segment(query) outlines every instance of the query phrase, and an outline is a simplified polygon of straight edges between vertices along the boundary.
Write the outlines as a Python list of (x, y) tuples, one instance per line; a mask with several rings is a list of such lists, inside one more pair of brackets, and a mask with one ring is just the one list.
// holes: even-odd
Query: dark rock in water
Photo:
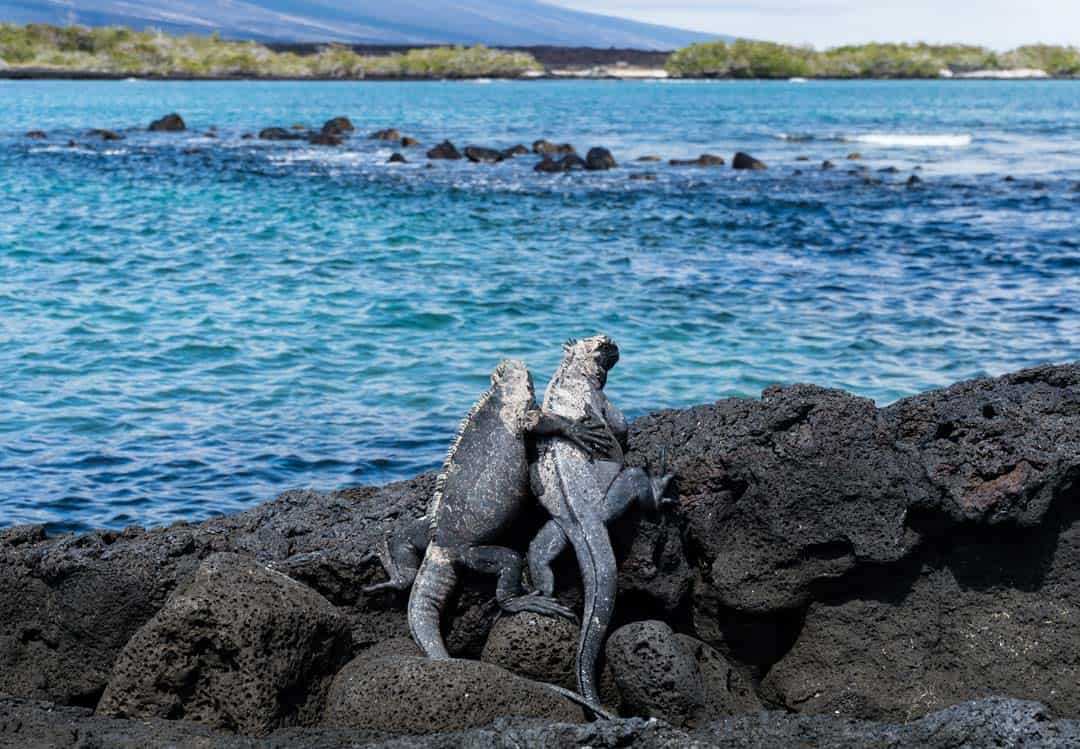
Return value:
[(404, 148), (417, 147), (421, 145), (421, 142), (417, 139), (413, 137), (408, 136), (404, 136), (401, 138), (400, 145)]
[(653, 155), (646, 155), (637, 158), (635, 161), (645, 163), (656, 163), (662, 161), (661, 157)]
[(796, 169), (792, 172), (793, 176), (799, 176), (803, 174), (802, 170), (800, 169)]
[(107, 141), (116, 141), (123, 140), (124, 136), (119, 134), (114, 131), (105, 129), (92, 129), (87, 134), (91, 136), (95, 136)]
[(821, 168), (824, 170), (832, 169), (835, 168), (835, 164), (828, 160), (827, 160), (822, 163)]
[(401, 135), (398, 130), (391, 128), (377, 131), (373, 133), (368, 138), (372, 140), (393, 141), (401, 141)]
[(849, 160), (861, 160), (864, 156), (858, 152), (853, 152), (848, 154), (846, 158)]
[(895, 166), (888, 166), (878, 170), (880, 173), (893, 174), (898, 173), (900, 170)]
[(400, 656), (369, 659), (360, 656), (349, 663), (335, 678), (328, 697), (323, 726), (364, 729), (404, 735), (433, 733), (483, 727), (500, 717), (527, 717), (556, 722), (579, 722), (584, 720), (582, 709), (568, 699), (543, 685), (521, 678), (499, 667), (477, 661), (443, 660)]
[(657, 178), (655, 174), (651, 173), (637, 173), (629, 175), (629, 179), (637, 181), (656, 181)]
[(248, 140), (256, 138), (253, 134), (249, 133), (245, 133), (241, 135), (241, 139), (244, 140)]
[(920, 185), (923, 181), (921, 178), (914, 174), (909, 177), (907, 181), (907, 185), (911, 186)]
[(737, 152), (734, 157), (732, 163), (732, 167), (737, 170), (763, 170), (767, 169), (767, 165), (763, 162), (743, 152)]
[(290, 126), (290, 130), (297, 131), (305, 131), (308, 129), (306, 125), (298, 123), (296, 123)]
[(559, 161), (562, 171), (566, 172), (583, 170), (587, 168), (586, 161), (574, 153), (567, 154)]
[(475, 163), (486, 163), (491, 164), (503, 161), (505, 157), (501, 151), (489, 148), (472, 146), (469, 146), (464, 149), (464, 154), (469, 161)]
[(534, 171), (544, 173), (558, 173), (563, 171), (561, 162), (553, 159), (549, 156), (545, 155), (534, 167)]
[(39, 130), (31, 130), (26, 133), (25, 137), (32, 139), (43, 139), (47, 138), (46, 132)]
[(327, 135), (341, 135), (352, 132), (356, 129), (350, 119), (343, 116), (330, 119), (324, 123), (321, 129), (321, 133)]
[(217, 139), (218, 135), (213, 131), (207, 131), (207, 132), (203, 134), (203, 137), (210, 139)]
[(304, 135), (279, 127), (271, 127), (261, 130), (258, 134), (258, 138), (264, 140), (279, 141), (300, 140), (304, 139)]
[(191, 584), (174, 594), (159, 612), (132, 637), (120, 655), (97, 709), (101, 715), (130, 718), (178, 718), (251, 735), (263, 735), (283, 726), (316, 724), (332, 677), (350, 654), (349, 622), (321, 595), (292, 579), (236, 554), (218, 554), (201, 563)]
[(796, 157), (795, 161), (806, 162), (810, 161), (810, 156), (801, 155)]
[(695, 159), (686, 160), (674, 159), (670, 160), (670, 165), (675, 166), (710, 167), (716, 167), (725, 165), (725, 161), (722, 157), (710, 154), (703, 154)]
[(526, 146), (519, 144), (507, 149), (502, 152), (505, 158), (511, 158), (522, 155), (526, 155), (530, 153), (530, 151)]
[(1012, 175), (1008, 175), (1002, 179), (1005, 182), (1015, 182), (1016, 178)]
[(78, 147), (79, 144), (75, 141), (73, 140), (69, 140), (67, 144), (67, 147), (72, 148)]
[(180, 150), (182, 155), (195, 155), (203, 153), (203, 149), (197, 148), (188, 148)]
[(702, 716), (705, 706), (705, 687), (694, 653), (681, 641), (677, 639), (668, 624), (657, 621), (644, 621), (626, 625), (616, 630), (609, 638), (606, 648), (607, 662), (610, 667), (622, 701), (623, 709), (634, 715), (660, 718), (676, 726), (686, 726)]
[(388, 159), (388, 163), (408, 163), (406, 158), (402, 154), (398, 152), (394, 152)]
[(588, 171), (597, 171), (608, 170), (617, 167), (617, 163), (610, 151), (608, 149), (600, 147), (595, 147), (588, 151), (585, 161), (585, 166)]
[(149, 125), (148, 130), (152, 132), (177, 132), (186, 130), (186, 124), (179, 114), (173, 113), (154, 121)]
[(455, 160), (461, 159), (462, 155), (454, 145), (448, 139), (432, 148), (427, 153), (427, 157), (430, 159)]
[(1042, 190), (1046, 189), (1047, 185), (1046, 183), (1037, 181), (1031, 184), (1031, 188), (1037, 190)]
[(570, 144), (556, 144), (546, 140), (541, 139), (533, 142), (532, 152), (538, 154), (544, 155), (567, 154), (575, 153), (574, 147)]
[(1080, 192), (1080, 183), (1077, 183), (1072, 186), (1071, 190), (1075, 192)]
[(332, 133), (322, 132), (312, 133), (308, 138), (308, 142), (313, 145), (334, 147), (342, 145), (344, 141), (342, 136)]
[(882, 180), (878, 178), (870, 177), (863, 177), (863, 184), (870, 186), (874, 186), (882, 184)]

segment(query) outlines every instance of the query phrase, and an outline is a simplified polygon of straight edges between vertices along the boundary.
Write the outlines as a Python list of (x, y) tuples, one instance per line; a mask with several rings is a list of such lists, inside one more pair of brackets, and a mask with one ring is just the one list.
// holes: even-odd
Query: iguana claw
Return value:
[(525, 612), (534, 613), (543, 616), (564, 618), (577, 623), (577, 617), (573, 611), (560, 603), (556, 599), (544, 596), (536, 592), (519, 596), (500, 602), (500, 606), (505, 612), (513, 614)]

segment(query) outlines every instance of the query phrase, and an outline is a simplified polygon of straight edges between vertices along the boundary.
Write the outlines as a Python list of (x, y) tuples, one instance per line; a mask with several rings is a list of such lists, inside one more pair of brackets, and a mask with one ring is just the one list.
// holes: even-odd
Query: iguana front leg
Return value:
[(616, 443), (605, 421), (591, 410), (582, 418), (574, 420), (553, 413), (543, 412), (538, 408), (528, 413), (529, 422), (525, 431), (535, 438), (561, 437), (576, 445), (593, 459), (598, 459), (610, 455)]
[(385, 536), (377, 553), (382, 565), (388, 576), (388, 581), (368, 586), (363, 589), (366, 594), (388, 589), (405, 590), (411, 586), (417, 576), (421, 561), (430, 541), (430, 519), (426, 516), (415, 520)]

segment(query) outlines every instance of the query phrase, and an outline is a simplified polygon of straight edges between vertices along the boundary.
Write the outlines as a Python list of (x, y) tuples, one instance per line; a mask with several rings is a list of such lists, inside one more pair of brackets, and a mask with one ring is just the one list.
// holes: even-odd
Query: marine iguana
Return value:
[(580, 695), (596, 708), (600, 703), (596, 680), (596, 665), (613, 612), (618, 571), (606, 524), (623, 514), (635, 502), (650, 510), (659, 510), (670, 501), (663, 498), (673, 474), (654, 477), (642, 468), (624, 468), (624, 453), (628, 428), (624, 415), (609, 401), (603, 391), (609, 370), (618, 362), (619, 350), (609, 337), (600, 335), (578, 341), (570, 340), (564, 347), (564, 359), (548, 386), (543, 405), (545, 412), (571, 419), (600, 415), (615, 441), (610, 455), (594, 460), (578, 446), (567, 441), (540, 439), (537, 460), (530, 469), (533, 492), (552, 517), (529, 546), (528, 561), (532, 584), (545, 600), (553, 596), (554, 578), (550, 565), (569, 542), (574, 548), (584, 584), (584, 609), (577, 655), (577, 676)]
[(425, 515), (386, 539), (379, 555), (390, 580), (365, 588), (365, 592), (412, 587), (407, 615), (411, 635), (429, 658), (449, 658), (440, 627), (441, 612), (456, 583), (459, 568), (497, 575), (496, 600), (503, 611), (515, 613), (524, 611), (574, 618), (573, 613), (549, 596), (526, 594), (522, 582), (523, 558), (516, 550), (494, 544), (530, 499), (526, 435), (569, 442), (583, 455), (603, 453), (614, 448), (606, 426), (595, 416), (573, 419), (545, 413), (537, 406), (531, 374), (523, 363), (511, 360), (501, 362), (492, 375), (491, 385), (463, 421), (447, 456)]

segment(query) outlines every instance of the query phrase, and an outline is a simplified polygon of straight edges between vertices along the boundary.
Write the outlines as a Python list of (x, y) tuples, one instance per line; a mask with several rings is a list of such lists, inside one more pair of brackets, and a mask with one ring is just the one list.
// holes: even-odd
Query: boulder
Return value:
[(258, 134), (258, 138), (264, 140), (278, 141), (299, 140), (304, 139), (305, 135), (279, 127), (269, 127), (261, 130)]
[(111, 130), (105, 129), (93, 129), (88, 132), (88, 135), (97, 137), (107, 141), (116, 141), (123, 140), (124, 136)]
[(483, 147), (469, 146), (464, 149), (464, 155), (470, 162), (491, 164), (501, 162), (505, 157), (501, 151)]
[(172, 113), (152, 122), (147, 129), (152, 132), (178, 132), (186, 130), (186, 126), (184, 121), (179, 114)]
[(530, 151), (526, 146), (519, 144), (506, 149), (502, 153), (505, 158), (511, 158), (522, 155), (526, 155), (530, 153)]
[(404, 136), (401, 138), (400, 145), (404, 148), (417, 147), (421, 145), (421, 142), (417, 139), (413, 137), (408, 136)]
[(922, 183), (924, 181), (918, 176), (913, 174), (909, 176), (906, 182), (907, 186), (916, 186)]
[(323, 125), (320, 132), (325, 135), (329, 135), (338, 136), (353, 132), (355, 128), (349, 117), (339, 116), (326, 121)]
[(701, 675), (704, 692), (704, 704), (701, 714), (701, 720), (711, 720), (725, 716), (759, 712), (764, 709), (761, 701), (758, 697), (752, 680), (745, 671), (734, 666), (715, 649), (695, 638), (682, 634), (675, 634), (674, 639), (694, 657)]
[(401, 141), (401, 135), (398, 130), (391, 128), (377, 131), (368, 136), (372, 140), (391, 141)]
[(563, 171), (562, 166), (560, 161), (556, 161), (548, 156), (545, 155), (534, 167), (534, 171), (544, 173), (558, 173)]
[(617, 164), (612, 154), (608, 149), (600, 147), (589, 149), (585, 161), (585, 168), (590, 171), (600, 171), (615, 168)]
[(763, 162), (743, 152), (738, 152), (733, 156), (732, 167), (737, 170), (763, 170), (767, 169), (767, 165)]
[(568, 153), (559, 161), (562, 171), (567, 172), (574, 171), (578, 171), (586, 169), (586, 162), (580, 157), (574, 153)]
[(827, 170), (835, 168), (835, 164), (828, 160), (824, 160), (821, 166), (822, 170)]
[(394, 152), (388, 159), (388, 163), (408, 163), (406, 158), (402, 154), (398, 152)]
[(200, 564), (191, 584), (176, 592), (163, 607), (123, 648), (97, 709), (102, 715), (135, 719), (152, 718), (183, 719), (221, 729), (262, 736), (282, 726), (315, 724), (321, 714), (324, 698), (334, 674), (350, 654), (349, 622), (325, 598), (299, 583), (246, 558), (232, 554), (216, 554)]
[(347, 664), (335, 678), (328, 697), (322, 725), (380, 731), (397, 734), (422, 734), (482, 727), (501, 717), (513, 716), (543, 719), (554, 722), (583, 722), (582, 708), (546, 686), (521, 678), (499, 667), (477, 661), (445, 660), (398, 656), (368, 659), (361, 656)]
[(323, 131), (324, 132), (312, 133), (308, 138), (308, 142), (313, 145), (333, 147), (340, 146), (344, 141), (341, 135), (336, 134)]
[(660, 718), (676, 726), (687, 726), (702, 717), (706, 702), (705, 685), (693, 651), (677, 638), (669, 626), (661, 621), (642, 621), (620, 627), (609, 638), (606, 647), (607, 660), (620, 696), (624, 713), (638, 716)]
[(708, 167), (716, 167), (725, 165), (725, 160), (720, 156), (709, 154), (703, 154), (695, 159), (684, 160), (676, 159), (669, 160), (670, 165), (675, 166)]
[(430, 149), (427, 153), (427, 158), (434, 160), (458, 160), (462, 158), (461, 154), (455, 146), (448, 139)]
[(556, 144), (547, 140), (542, 139), (534, 142), (532, 148), (532, 153), (543, 155), (560, 155), (571, 154), (575, 152), (574, 147), (570, 144), (566, 143), (562, 144)]
[(32, 139), (43, 139), (47, 138), (47, 134), (43, 131), (39, 130), (31, 130), (26, 133), (25, 137)]

